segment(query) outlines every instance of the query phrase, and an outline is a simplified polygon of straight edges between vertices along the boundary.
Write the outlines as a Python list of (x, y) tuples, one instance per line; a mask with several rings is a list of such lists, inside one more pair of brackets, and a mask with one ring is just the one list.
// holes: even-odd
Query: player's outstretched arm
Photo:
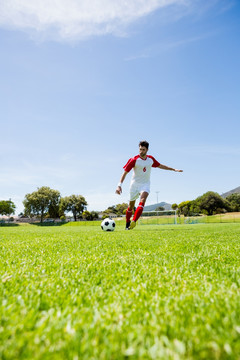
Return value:
[(162, 164), (161, 164), (157, 167), (161, 169), (168, 170), (178, 172), (183, 172), (183, 170), (175, 169)]
[(127, 173), (128, 172), (124, 171), (120, 179), (120, 181), (115, 192), (116, 194), (120, 195), (122, 192), (122, 184), (124, 181), (127, 174)]

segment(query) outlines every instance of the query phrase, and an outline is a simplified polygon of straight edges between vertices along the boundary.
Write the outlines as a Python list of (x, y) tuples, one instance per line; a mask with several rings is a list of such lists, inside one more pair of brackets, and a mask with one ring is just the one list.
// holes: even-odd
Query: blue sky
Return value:
[(182, 174), (153, 168), (151, 179), (151, 193), (148, 199), (148, 204), (156, 203), (157, 199), (171, 203), (194, 199), (205, 192), (210, 190), (222, 193), (240, 185), (240, 141), (240, 70), (240, 3), (236, 0), (133, 0), (128, 2), (121, 0), (101, 0), (89, 2), (85, 0), (58, 0), (58, 8), (53, 0), (0, 0), (0, 109), (1, 136), (0, 149), (1, 172), (0, 181), (0, 199), (12, 199), (17, 206), (17, 213), (23, 210), (22, 202), (25, 195), (42, 186), (49, 186), (60, 191), (61, 195), (81, 194), (87, 199), (89, 210), (103, 210), (112, 205), (128, 201), (128, 192), (131, 175), (126, 178), (121, 196), (115, 195), (115, 189), (122, 173), (122, 168), (129, 158), (137, 154), (139, 141), (147, 139), (150, 143), (149, 153), (163, 164), (185, 170)]

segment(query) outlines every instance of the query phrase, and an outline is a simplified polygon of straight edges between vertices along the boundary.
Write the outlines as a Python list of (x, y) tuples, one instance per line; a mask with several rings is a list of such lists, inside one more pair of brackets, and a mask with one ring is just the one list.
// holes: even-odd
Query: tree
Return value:
[(16, 207), (14, 203), (10, 200), (4, 201), (6, 200), (0, 200), (0, 215), (10, 215), (15, 213), (15, 211)]
[(82, 215), (83, 219), (88, 220), (92, 220), (92, 216), (90, 212), (86, 210), (84, 211), (83, 211)]
[(92, 211), (90, 212), (86, 210), (84, 211), (83, 211), (82, 215), (83, 219), (87, 220), (91, 220), (98, 219), (98, 213), (96, 211)]
[(191, 215), (199, 215), (201, 212), (198, 201), (196, 200), (192, 200), (194, 201), (191, 201), (190, 207), (190, 211)]
[(109, 207), (104, 211), (107, 212), (117, 214), (117, 212), (116, 205), (114, 205)]
[(117, 204), (115, 207), (117, 214), (117, 215), (121, 216), (121, 215), (125, 214), (128, 207), (128, 204), (126, 203), (120, 203), (122, 204)]
[(178, 206), (178, 215), (180, 215), (189, 216), (190, 214), (190, 209), (192, 201), (185, 201), (181, 202)]
[(50, 205), (48, 210), (48, 214), (49, 218), (59, 218), (65, 214), (60, 211), (60, 201), (56, 202), (53, 201)]
[(164, 207), (160, 206), (156, 208), (155, 211), (164, 211), (166, 209)]
[(231, 211), (238, 212), (240, 211), (240, 194), (238, 193), (234, 193), (232, 194), (228, 196), (227, 196), (226, 200), (228, 201)]
[(115, 214), (119, 216), (120, 216), (126, 213), (127, 207), (128, 209), (128, 204), (126, 203), (121, 203), (123, 204), (119, 204), (108, 207), (103, 213), (103, 218), (104, 216), (107, 217), (108, 215), (109, 214)]
[(67, 196), (61, 199), (60, 204), (60, 211), (65, 212), (72, 212), (75, 222), (77, 220), (77, 216), (81, 216), (84, 210), (86, 210), (86, 206), (88, 205), (85, 199), (82, 195), (70, 195), (72, 196)]
[(229, 209), (229, 206), (227, 202), (217, 193), (212, 191), (209, 191), (204, 194), (196, 199), (194, 202), (195, 206), (197, 206), (202, 214), (203, 213), (204, 213), (208, 215), (212, 215), (223, 212)]
[(54, 190), (49, 187), (48, 187), (42, 186), (44, 187), (38, 188), (35, 192), (28, 194), (25, 195), (25, 198), (23, 202), (25, 210), (24, 211), (25, 214), (30, 216), (35, 215), (40, 215), (41, 223), (42, 223), (44, 217), (49, 211), (50, 210), (55, 208), (59, 206), (60, 196), (60, 192), (56, 190)]
[(93, 220), (96, 219), (100, 218), (99, 217), (99, 215), (97, 211), (91, 211), (91, 215)]
[(177, 210), (178, 206), (178, 204), (174, 203), (175, 204), (171, 204), (173, 205), (171, 206), (173, 210)]
[(111, 208), (107, 208), (109, 209), (104, 210), (102, 214), (102, 219), (108, 218), (111, 214), (116, 214), (116, 212), (113, 212)]

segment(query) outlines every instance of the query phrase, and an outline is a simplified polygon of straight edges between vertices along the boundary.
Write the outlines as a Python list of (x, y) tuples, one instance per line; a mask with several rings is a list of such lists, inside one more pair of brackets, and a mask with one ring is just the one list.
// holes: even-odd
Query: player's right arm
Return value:
[(119, 196), (122, 192), (122, 184), (124, 181), (126, 176), (131, 170), (135, 166), (136, 160), (139, 157), (137, 156), (134, 157), (129, 159), (125, 166), (123, 167), (124, 171), (120, 179), (120, 181), (118, 185), (116, 190), (116, 194), (119, 194)]
[(120, 181), (115, 192), (115, 193), (120, 195), (122, 192), (122, 183), (124, 182), (125, 178), (128, 173), (127, 171), (124, 171), (120, 179)]

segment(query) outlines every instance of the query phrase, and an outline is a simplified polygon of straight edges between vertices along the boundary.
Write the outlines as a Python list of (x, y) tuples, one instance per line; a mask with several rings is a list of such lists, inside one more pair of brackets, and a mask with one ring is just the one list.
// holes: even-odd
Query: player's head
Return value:
[(140, 141), (139, 146), (139, 154), (141, 157), (145, 159), (146, 156), (148, 151), (149, 143), (146, 141)]
[(142, 146), (140, 147), (145, 147), (148, 151), (149, 145), (149, 144), (145, 139), (144, 141), (140, 141), (139, 143), (139, 147)]

